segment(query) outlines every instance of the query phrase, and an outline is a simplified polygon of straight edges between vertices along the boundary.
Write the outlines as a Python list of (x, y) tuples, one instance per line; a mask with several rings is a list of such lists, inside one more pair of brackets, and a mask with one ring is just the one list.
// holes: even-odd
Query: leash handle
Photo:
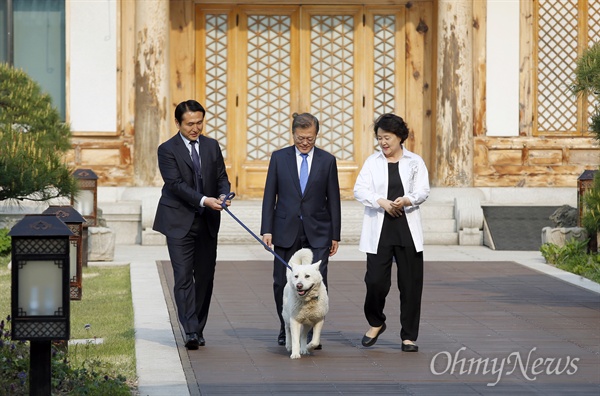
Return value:
[(232, 213), (226, 205), (226, 201), (233, 199), (235, 196), (235, 192), (229, 192), (225, 197), (221, 205), (223, 209), (247, 231), (259, 242), (262, 244), (265, 249), (266, 249), (284, 264), (288, 269), (292, 270), (291, 266), (281, 257), (272, 249), (260, 238), (252, 231)]

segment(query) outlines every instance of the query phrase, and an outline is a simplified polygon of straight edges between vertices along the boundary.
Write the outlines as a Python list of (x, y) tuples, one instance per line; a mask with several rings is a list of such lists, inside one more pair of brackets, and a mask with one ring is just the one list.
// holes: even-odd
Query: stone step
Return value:
[[(151, 230), (156, 204), (148, 205), (144, 200), (140, 201), (131, 199), (114, 202), (100, 202), (99, 206), (107, 226), (115, 231), (117, 244), (162, 244), (166, 243), (164, 236)], [(445, 202), (428, 202), (421, 207), (423, 223), (425, 244), (446, 245), (458, 245), (458, 240), (453, 204)], [(357, 244), (359, 240), (362, 226), (364, 207), (355, 200), (342, 201), (342, 244)], [(261, 200), (239, 200), (233, 202), (230, 212), (260, 238)], [(219, 234), (219, 243), (226, 244), (249, 244), (260, 243), (230, 215), (224, 211), (222, 215), (221, 228)], [(151, 213), (142, 213), (144, 206), (146, 211)], [(152, 197), (151, 202), (158, 200)]]
[(451, 233), (456, 232), (456, 220), (452, 218), (453, 219), (437, 218), (422, 218), (423, 229), (424, 233)]

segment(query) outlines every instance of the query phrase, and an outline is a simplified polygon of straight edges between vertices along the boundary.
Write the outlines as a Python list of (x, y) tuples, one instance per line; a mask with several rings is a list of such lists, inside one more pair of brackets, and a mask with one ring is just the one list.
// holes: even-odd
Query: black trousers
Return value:
[(420, 320), (422, 290), (423, 286), (423, 252), (416, 252), (412, 242), (409, 247), (393, 246), (378, 246), (377, 254), (367, 254), (367, 269), (365, 277), (365, 282), (367, 291), (364, 306), (365, 316), (371, 327), (379, 327), (387, 320), (384, 311), (386, 298), (391, 288), (391, 273), (392, 263), (394, 257), (397, 265), (397, 281), (400, 294), (400, 309), (401, 339), (416, 341), (418, 337)]
[[(292, 246), (288, 248), (283, 248), (275, 246), (274, 251), (288, 263), (294, 253), (302, 248), (310, 248), (313, 253), (313, 262), (321, 260), (319, 268), (321, 274), (325, 285), (327, 288), (327, 269), (330, 247), (323, 247), (317, 248), (310, 246), (305, 235), (304, 228), (301, 224), (298, 230), (298, 234)], [(273, 288), (277, 314), (279, 318), (281, 329), (284, 329), (284, 321), (282, 316), (283, 300), (283, 293), (287, 280), (286, 272), (287, 268), (279, 259), (275, 258), (273, 270)]]
[(179, 320), (186, 333), (198, 332), (201, 336), (206, 324), (212, 295), (217, 253), (217, 238), (210, 237), (205, 216), (197, 214), (188, 235), (181, 239), (167, 238), (167, 243), (174, 275), (174, 294)]

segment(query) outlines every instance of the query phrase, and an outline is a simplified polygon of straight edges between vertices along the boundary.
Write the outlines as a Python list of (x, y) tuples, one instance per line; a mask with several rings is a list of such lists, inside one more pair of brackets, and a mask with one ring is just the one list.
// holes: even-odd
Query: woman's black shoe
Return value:
[(418, 346), (415, 344), (408, 344), (402, 343), (402, 351), (407, 352), (418, 352)]
[(384, 323), (376, 336), (372, 338), (367, 336), (368, 335), (364, 335), (362, 339), (362, 345), (366, 347), (369, 347), (373, 345), (377, 342), (378, 337), (386, 330), (386, 324)]

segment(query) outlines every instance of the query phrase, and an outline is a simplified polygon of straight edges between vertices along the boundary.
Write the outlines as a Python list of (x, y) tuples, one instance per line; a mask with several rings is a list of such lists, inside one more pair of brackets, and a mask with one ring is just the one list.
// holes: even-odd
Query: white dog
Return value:
[[(287, 269), (287, 283), (284, 289), (282, 315), (285, 321), (286, 339), (286, 349), (291, 352), (290, 358), (297, 359), (315, 349), (320, 343), (320, 338), (325, 316), (329, 310), (327, 290), (322, 281), (322, 276), (319, 270), (320, 261), (312, 264), (313, 256), (311, 250), (306, 248), (298, 251), (293, 255), (289, 262), (291, 269)], [(307, 335), (312, 327), (313, 333), (311, 342), (307, 345)]]

